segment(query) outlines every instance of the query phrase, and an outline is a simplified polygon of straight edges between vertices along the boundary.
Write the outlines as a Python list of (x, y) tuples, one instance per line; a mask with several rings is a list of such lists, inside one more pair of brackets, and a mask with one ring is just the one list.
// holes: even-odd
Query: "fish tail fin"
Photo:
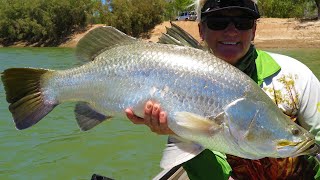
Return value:
[(3, 83), (6, 94), (6, 99), (9, 104), (9, 109), (12, 114), (16, 127), (16, 128), (20, 130), (28, 128), (41, 120), (45, 116), (52, 111), (55, 106), (59, 104), (45, 101), (43, 95), (41, 91), (41, 80), (44, 74), (50, 71), (45, 69), (19, 68), (10, 68), (1, 73), (1, 79)]

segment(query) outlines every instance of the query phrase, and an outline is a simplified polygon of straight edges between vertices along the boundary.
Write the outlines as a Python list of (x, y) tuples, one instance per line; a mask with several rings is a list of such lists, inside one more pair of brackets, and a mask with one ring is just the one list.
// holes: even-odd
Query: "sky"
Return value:
[(109, 2), (112, 0), (101, 0), (104, 5), (106, 2), (106, 1)]

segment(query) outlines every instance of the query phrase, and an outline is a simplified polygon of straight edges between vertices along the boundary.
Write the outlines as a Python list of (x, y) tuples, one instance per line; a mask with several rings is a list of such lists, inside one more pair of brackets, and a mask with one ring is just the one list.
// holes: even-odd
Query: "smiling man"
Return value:
[[(320, 114), (319, 110), (320, 94), (320, 85), (319, 81), (311, 71), (303, 64), (293, 58), (256, 49), (252, 43), (255, 37), (256, 29), (256, 21), (260, 16), (256, 2), (249, 0), (200, 0), (196, 2), (198, 15), (200, 35), (211, 51), (214, 55), (231, 64), (238, 68), (252, 78), (268, 95), (282, 111), (294, 121), (315, 135), (318, 144), (320, 140)], [(186, 170), (190, 179), (226, 179), (230, 178), (239, 179), (313, 179), (317, 172), (315, 161), (305, 156), (301, 156), (293, 158), (286, 158), (280, 159), (266, 158), (258, 160), (250, 160), (214, 152), (207, 150), (203, 150), (199, 155), (183, 164), (184, 169)], [(155, 102), (147, 102), (145, 108), (145, 114), (144, 118), (138, 118), (130, 108), (126, 109), (127, 116), (133, 123), (147, 125), (154, 132), (158, 134), (170, 135), (174, 133), (168, 127), (165, 109), (161, 109), (160, 105)], [(178, 142), (169, 137), (169, 144)]]

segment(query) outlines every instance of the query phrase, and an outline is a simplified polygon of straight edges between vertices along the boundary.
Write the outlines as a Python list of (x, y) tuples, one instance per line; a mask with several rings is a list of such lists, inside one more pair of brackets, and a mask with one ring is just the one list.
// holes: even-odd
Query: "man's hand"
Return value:
[(144, 124), (148, 126), (151, 130), (151, 131), (156, 133), (160, 135), (165, 135), (174, 134), (174, 132), (169, 129), (167, 122), (167, 116), (166, 112), (162, 111), (160, 105), (152, 102), (148, 101), (145, 106), (144, 111), (144, 118), (137, 117), (134, 113), (131, 108), (126, 109), (125, 112), (130, 121), (131, 121), (135, 124)]

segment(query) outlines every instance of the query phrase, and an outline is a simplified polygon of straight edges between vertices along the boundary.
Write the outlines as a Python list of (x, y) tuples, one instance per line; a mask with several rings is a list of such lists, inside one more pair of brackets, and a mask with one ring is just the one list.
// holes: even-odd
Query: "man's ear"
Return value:
[(252, 37), (251, 41), (254, 41), (255, 37), (257, 24), (255, 20), (254, 25), (252, 29)]
[(205, 32), (204, 34), (204, 30), (205, 28), (203, 23), (199, 22), (198, 24), (199, 34), (202, 41), (205, 39), (204, 36)]

